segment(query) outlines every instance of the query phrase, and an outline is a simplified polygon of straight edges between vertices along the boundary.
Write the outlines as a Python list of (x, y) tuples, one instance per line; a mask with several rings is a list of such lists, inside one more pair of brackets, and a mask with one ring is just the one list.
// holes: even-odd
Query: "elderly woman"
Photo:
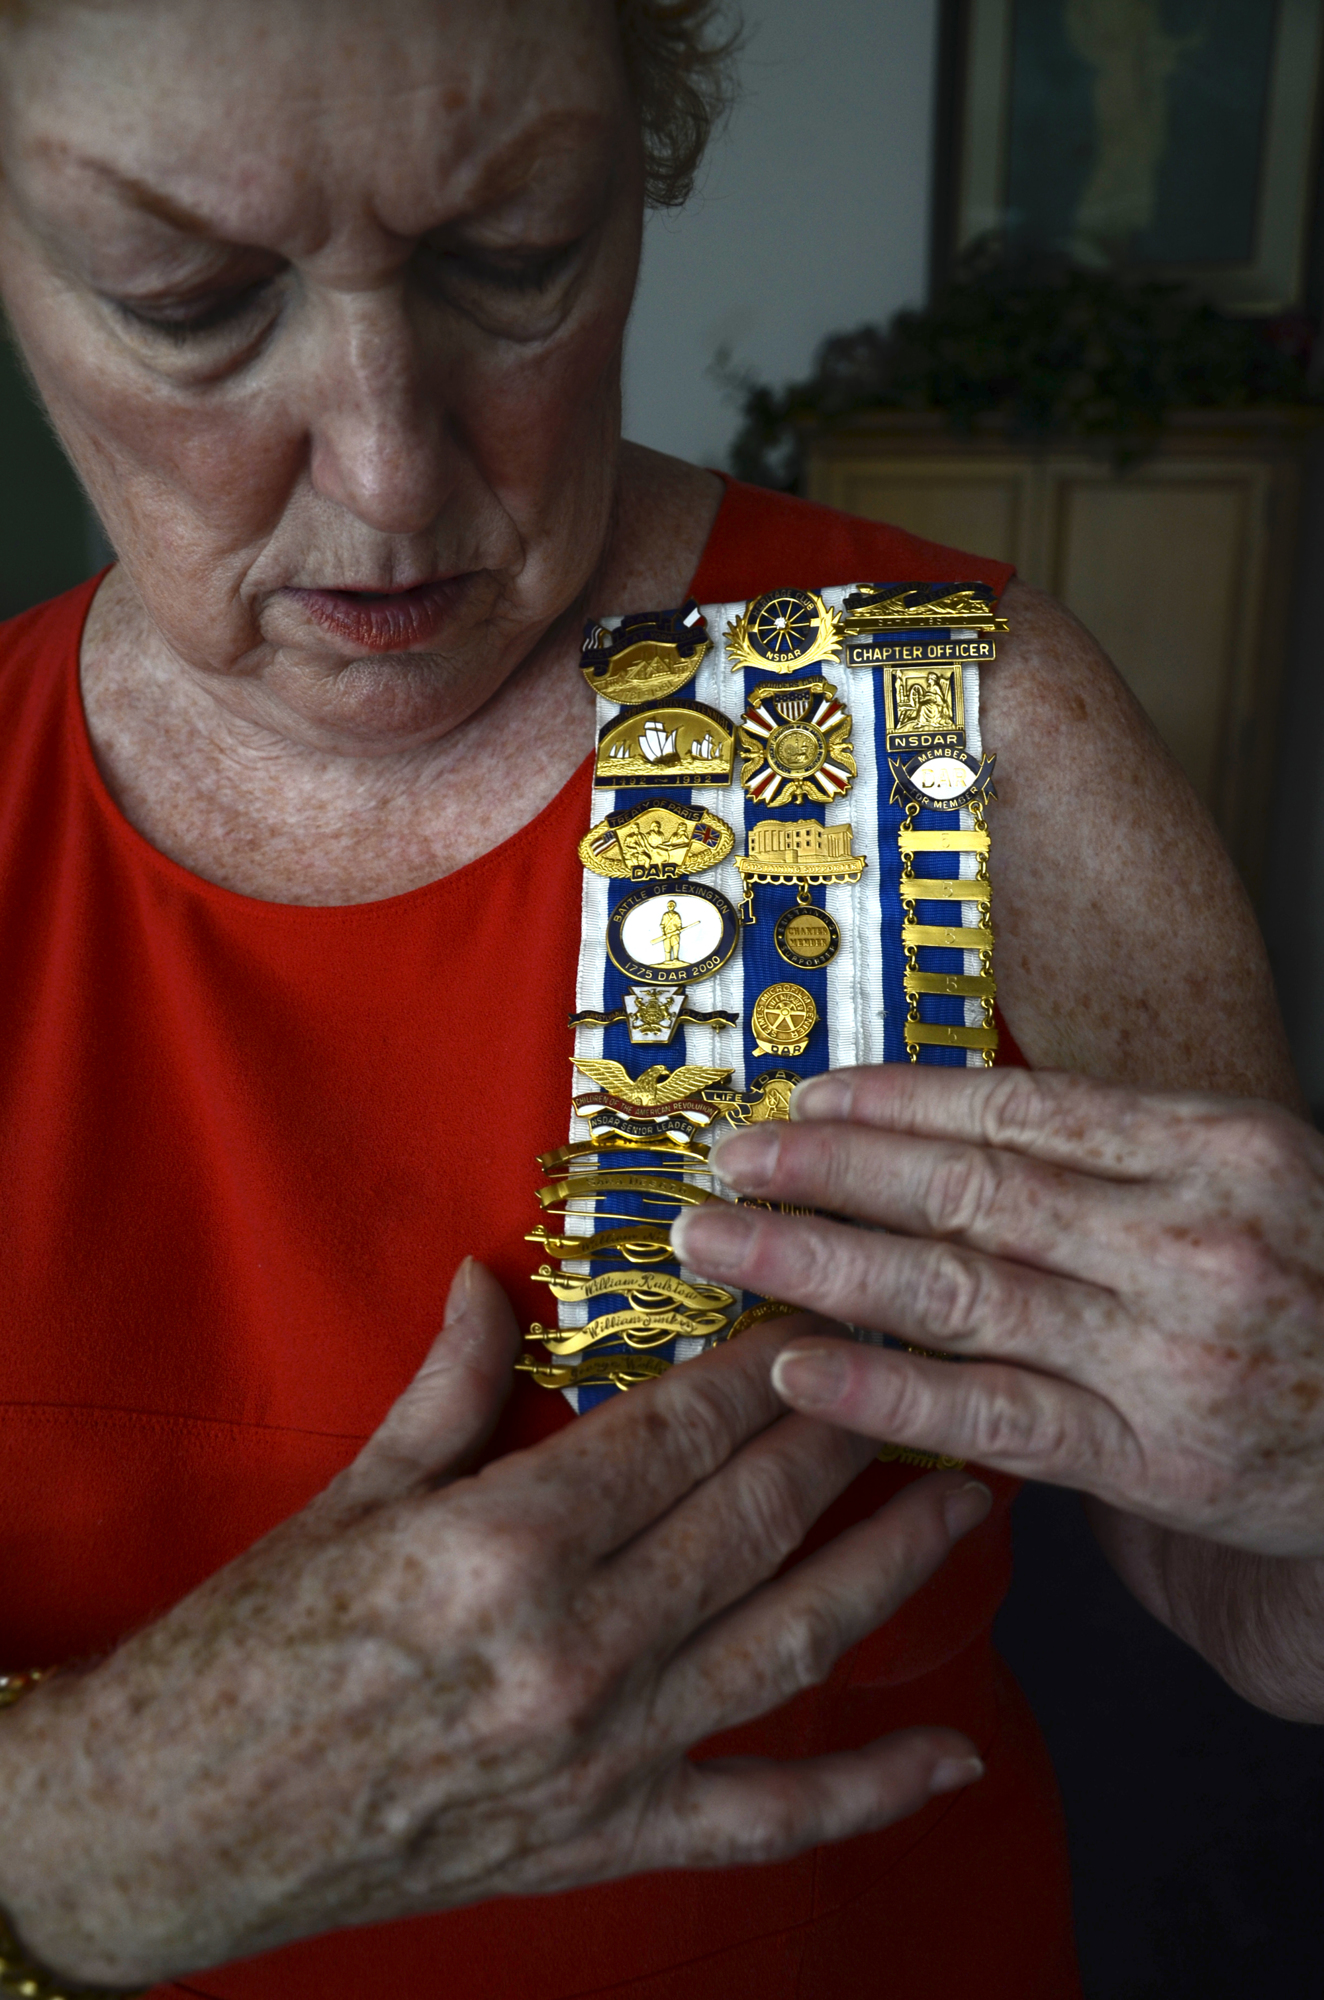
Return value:
[[(203, 1996), (828, 1995), (868, 1982), (1045, 2000), (1075, 1991), (1060, 1832), (1042, 1750), (987, 1637), (1006, 1578), (1008, 1481), (871, 1463), (875, 1448), (779, 1403), (770, 1365), (796, 1321), (764, 1328), (584, 1417), (523, 1377), (504, 1407), (518, 1327), (539, 1309), (524, 1271), (532, 1154), (563, 1121), (594, 705), (577, 663), (584, 618), (870, 578), (1008, 580), (1002, 570), (619, 443), (619, 360), (646, 200), (681, 194), (719, 88), (711, 8), (692, 0), (10, 0), (0, 33), (3, 298), (34, 379), (118, 553), (109, 573), (0, 635), (0, 1123), (5, 1466), (3, 1667), (59, 1667), (0, 1722), (0, 1958), (39, 1993), (169, 1982)], [(1208, 827), (1100, 653), (1063, 612), (1012, 581), (984, 719), (1004, 772), (996, 855), (1005, 1017), (1027, 1060), (1126, 1081), (1292, 1095), (1262, 959), (1245, 903)]]

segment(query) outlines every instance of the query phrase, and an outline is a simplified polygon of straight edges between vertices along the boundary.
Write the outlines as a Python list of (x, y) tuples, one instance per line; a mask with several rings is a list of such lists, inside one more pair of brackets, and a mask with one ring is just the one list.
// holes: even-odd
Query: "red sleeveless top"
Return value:
[[(76, 665), (92, 582), (0, 628), (0, 1450), (0, 1671), (98, 1653), (162, 1611), (320, 1489), (354, 1454), (421, 1363), (458, 1261), (470, 1251), (494, 1269), (526, 1319), (539, 1313), (525, 1233), (536, 1213), (534, 1155), (564, 1132), (580, 901), (577, 841), (588, 822), (590, 764), (515, 838), (458, 872), (397, 898), (341, 908), (263, 903), (205, 883), (153, 849), (126, 823), (98, 777), (81, 712)], [(1051, 1771), (1022, 1699), (992, 1651), (988, 1629), (1009, 1575), (1008, 1482), (993, 1478), (999, 1505), (922, 1592), (815, 1691), (721, 1741), (721, 1751), (796, 1756), (862, 1743), (909, 1722), (946, 1722), (969, 1732), (989, 1764), (984, 1781), (889, 1830), (761, 1869), (668, 1874), (328, 1936), (187, 1980), (174, 1990), (234, 2000), (561, 2000), (610, 1993), (646, 2000), (778, 2000), (861, 1991), (955, 1991), (973, 2000), (1060, 2000), (1075, 1993), (1064, 1850)], [(1010, 570), (808, 504), (731, 484), (691, 588), (700, 601), (740, 599), (776, 585), (973, 577), (1003, 587)], [(491, 1450), (527, 1444), (573, 1419), (563, 1398), (520, 1380)], [(878, 1464), (830, 1511), (814, 1541), (873, 1510), (913, 1473)]]

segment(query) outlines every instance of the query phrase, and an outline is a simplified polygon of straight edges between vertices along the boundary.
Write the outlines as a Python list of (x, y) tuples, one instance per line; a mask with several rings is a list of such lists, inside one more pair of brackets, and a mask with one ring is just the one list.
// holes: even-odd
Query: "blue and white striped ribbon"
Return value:
[[(845, 798), (831, 805), (764, 806), (745, 796), (738, 757), (729, 786), (659, 787), (669, 802), (698, 804), (727, 822), (736, 834), (732, 855), (701, 876), (739, 909), (746, 891), (735, 858), (746, 853), (748, 831), (758, 820), (812, 820), (851, 828), (853, 852), (868, 859), (859, 881), (814, 887), (811, 898), (834, 919), (842, 939), (836, 957), (822, 969), (795, 968), (778, 955), (772, 937), (777, 916), (796, 903), (795, 883), (754, 885), (755, 922), (744, 927), (738, 949), (719, 971), (686, 991), (692, 1008), (736, 1014), (738, 1028), (682, 1024), (669, 1047), (634, 1045), (624, 1024), (576, 1028), (575, 1056), (614, 1059), (635, 1076), (661, 1059), (673, 1067), (682, 1061), (732, 1069), (731, 1087), (744, 1090), (762, 1070), (788, 1066), (803, 1078), (836, 1067), (907, 1061), (898, 836), (905, 808), (892, 804), (880, 670), (823, 661), (784, 676), (786, 689), (802, 678), (827, 677), (850, 712), (858, 774)], [(629, 982), (611, 960), (606, 945), (610, 912), (638, 885), (585, 871), (575, 1011), (610, 1012), (621, 1007)], [(740, 601), (703, 605), (711, 646), (682, 696), (709, 705), (737, 725), (756, 688), (776, 678), (766, 666), (732, 672), (725, 634), (748, 605)], [(756, 1056), (750, 1012), (763, 988), (786, 981), (812, 994), (820, 1016), (802, 1056)], [(665, 1222), (673, 1215), (631, 1193), (578, 1202), (560, 1226), (571, 1236), (619, 1226), (622, 1214)], [(926, 995), (925, 1014), (931, 1021), (976, 1027), (984, 1019), (979, 1001)], [(977, 761), (981, 753), (978, 665), (963, 666), (966, 745)], [(589, 823), (643, 802), (647, 791), (594, 786)], [(564, 1331), (621, 1308), (619, 1296), (559, 1306), (559, 1324)], [(924, 874), (972, 877), (977, 866), (974, 854), (926, 854)], [(976, 952), (925, 952), (928, 970), (979, 973)], [(983, 1059), (976, 1049), (925, 1047), (922, 1062), (977, 1066)], [(604, 1154), (597, 1164), (649, 1171), (664, 1153)], [(564, 1390), (578, 1412), (617, 1391), (608, 1384)], [(916, 914), (921, 923), (953, 924), (953, 904), (920, 901)], [(686, 1360), (709, 1342), (683, 1339), (656, 1351), (671, 1361)], [(922, 808), (915, 826), (952, 829), (955, 815)], [(599, 732), (629, 711), (598, 697)], [(827, 605), (838, 610), (857, 584), (820, 591)], [(962, 902), (960, 922), (968, 927), (985, 921), (981, 905)], [(573, 1112), (568, 1136), (573, 1144), (591, 1137), (587, 1122)], [(563, 1265), (567, 1275), (606, 1268), (581, 1260)], [(958, 824), (969, 831), (972, 817), (962, 811)], [(597, 1219), (598, 1208), (612, 1211), (612, 1220)]]

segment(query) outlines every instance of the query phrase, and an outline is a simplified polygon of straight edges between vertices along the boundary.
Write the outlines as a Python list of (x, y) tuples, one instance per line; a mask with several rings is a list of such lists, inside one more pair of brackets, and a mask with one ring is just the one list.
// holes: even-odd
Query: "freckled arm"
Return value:
[(1248, 1701), (1290, 1721), (1324, 1724), (1324, 1559), (1267, 1556), (1225, 1546), (1206, 1538), (1174, 1532), (1090, 1498), (1085, 1506), (1097, 1539), (1120, 1578), (1152, 1615), (1197, 1651)]

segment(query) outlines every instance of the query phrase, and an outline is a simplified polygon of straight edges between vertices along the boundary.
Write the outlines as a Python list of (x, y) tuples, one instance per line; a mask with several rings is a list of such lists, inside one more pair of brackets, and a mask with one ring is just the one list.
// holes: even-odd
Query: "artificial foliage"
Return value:
[(1151, 449), (1170, 410), (1320, 402), (1298, 328), (1231, 317), (1178, 285), (1118, 270), (1087, 269), (1061, 261), (1031, 263), (1007, 258), (987, 244), (968, 257), (927, 309), (900, 311), (886, 328), (869, 325), (824, 340), (810, 377), (777, 390), (733, 369), (724, 355), (715, 368), (744, 414), (731, 457), (739, 477), (791, 491), (800, 483), (806, 434), (863, 410), (942, 412), (954, 427), (970, 431), (983, 419), (998, 418), (1026, 439), (1067, 438), (1094, 442), (1123, 466)]

